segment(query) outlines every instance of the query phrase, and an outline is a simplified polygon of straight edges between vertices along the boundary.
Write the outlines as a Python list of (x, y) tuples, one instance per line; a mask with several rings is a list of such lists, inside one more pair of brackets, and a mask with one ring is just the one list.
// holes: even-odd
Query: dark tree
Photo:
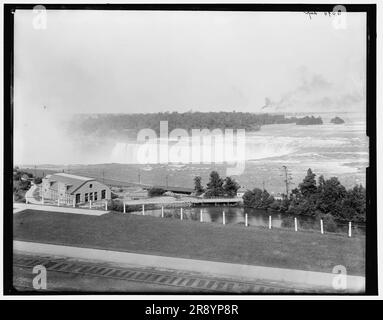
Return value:
[(201, 183), (201, 178), (200, 176), (196, 176), (194, 179), (194, 189), (196, 193), (197, 196), (202, 194), (205, 191)]
[(223, 188), (226, 196), (231, 197), (235, 197), (237, 193), (237, 191), (240, 187), (238, 183), (232, 178), (231, 177), (227, 177), (224, 181), (224, 183)]
[(262, 206), (262, 196), (263, 192), (262, 190), (258, 188), (253, 188), (255, 189), (246, 191), (243, 197), (244, 205), (246, 207), (257, 208), (261, 208)]
[(224, 196), (223, 181), (220, 177), (217, 171), (212, 171), (210, 174), (210, 179), (207, 185), (207, 188), (205, 193), (205, 197), (209, 198), (216, 197), (220, 197)]
[(366, 218), (366, 189), (361, 185), (353, 187), (355, 188), (348, 190), (346, 194), (342, 203), (342, 209), (341, 218), (348, 220), (352, 220), (361, 222), (365, 222)]
[(331, 213), (335, 217), (340, 217), (342, 210), (342, 201), (346, 194), (346, 190), (344, 186), (339, 182), (338, 178), (334, 177), (329, 178), (331, 179), (325, 180), (320, 179), (320, 183), (317, 202), (317, 207), (321, 212), (326, 213)]
[(263, 190), (262, 192), (261, 199), (261, 207), (264, 209), (268, 209), (270, 206), (274, 201), (274, 197), (267, 192), (267, 190)]
[(299, 189), (301, 193), (304, 197), (308, 197), (316, 192), (317, 190), (316, 182), (315, 177), (316, 175), (314, 174), (310, 168), (309, 168), (306, 176), (303, 180), (303, 182), (299, 185)]

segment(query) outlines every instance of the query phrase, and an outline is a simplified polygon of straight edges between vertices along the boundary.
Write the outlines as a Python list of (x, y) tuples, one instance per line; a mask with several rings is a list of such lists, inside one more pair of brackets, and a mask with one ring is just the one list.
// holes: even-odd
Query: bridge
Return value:
[(184, 197), (181, 199), (176, 199), (168, 197), (162, 197), (160, 198), (147, 198), (135, 200), (124, 200), (124, 204), (128, 206), (133, 205), (162, 205), (162, 206), (178, 204), (178, 205), (193, 206), (197, 206), (212, 205), (216, 206), (225, 205), (234, 205), (238, 204), (242, 202), (242, 198), (202, 198)]
[(192, 199), (191, 200), (191, 204), (195, 206), (212, 205), (218, 206), (221, 205), (234, 205), (238, 204), (242, 202), (242, 198), (194, 198)]

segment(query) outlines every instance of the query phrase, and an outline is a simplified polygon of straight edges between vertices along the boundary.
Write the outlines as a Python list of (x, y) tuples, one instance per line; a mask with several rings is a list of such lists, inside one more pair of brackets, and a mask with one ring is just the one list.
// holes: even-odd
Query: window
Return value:
[(101, 193), (101, 199), (105, 199), (106, 197), (106, 190), (102, 190)]
[(94, 201), (97, 201), (97, 192), (94, 192)]
[(92, 184), (91, 185), (90, 183), (89, 188), (92, 188)]
[(88, 202), (88, 193), (85, 193), (85, 202)]

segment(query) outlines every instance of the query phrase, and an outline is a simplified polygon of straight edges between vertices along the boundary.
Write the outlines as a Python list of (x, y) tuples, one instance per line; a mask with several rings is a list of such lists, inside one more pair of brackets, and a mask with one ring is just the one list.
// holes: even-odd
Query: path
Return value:
[(40, 205), (41, 203), (41, 201), (37, 200), (34, 195), (35, 191), (39, 189), (38, 188), (36, 184), (32, 184), (32, 185), (29, 190), (27, 190), (25, 194), (25, 198), (27, 203), (37, 204)]
[(14, 212), (13, 210), (14, 214), (24, 210), (29, 209), (38, 210), (47, 212), (51, 211), (52, 212), (62, 212), (76, 214), (90, 215), (99, 216), (110, 212), (110, 211), (91, 209), (80, 208), (66, 207), (44, 205), (40, 204), (42, 203), (36, 204), (35, 204), (13, 203)]
[[(179, 258), (123, 252), (86, 248), (56, 245), (21, 241), (14, 240), (14, 250), (16, 251), (47, 255), (60, 256), (82, 259), (88, 259), (145, 267), (153, 267), (158, 268), (182, 270), (190, 272), (196, 272), (211, 276), (216, 276), (229, 277), (234, 279), (251, 281), (260, 280), (273, 281), (325, 288), (329, 290), (333, 290), (333, 281), (337, 275), (326, 273), (289, 269), (265, 267), (199, 260)], [(347, 286), (347, 292), (364, 292), (365, 288), (365, 278), (358, 276), (346, 276)]]

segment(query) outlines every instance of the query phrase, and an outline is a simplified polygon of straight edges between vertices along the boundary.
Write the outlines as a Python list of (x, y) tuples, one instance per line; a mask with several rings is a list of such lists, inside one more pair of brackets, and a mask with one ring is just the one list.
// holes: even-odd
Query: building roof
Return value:
[(67, 192), (71, 194), (84, 184), (89, 181), (93, 181), (96, 179), (81, 176), (63, 173), (54, 173), (56, 174), (47, 175), (45, 179), (49, 179), (53, 183), (51, 187), (53, 189), (57, 189), (57, 182), (59, 182), (63, 183), (67, 186), (68, 186)]

